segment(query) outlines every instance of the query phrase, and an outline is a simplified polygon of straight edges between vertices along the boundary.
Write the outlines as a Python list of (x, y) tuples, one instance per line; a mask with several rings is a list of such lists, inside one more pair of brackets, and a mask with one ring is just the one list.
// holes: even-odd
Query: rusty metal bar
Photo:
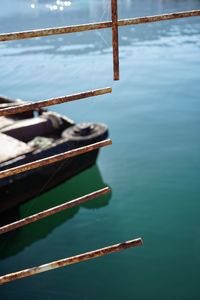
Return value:
[(169, 20), (178, 19), (190, 17), (200, 16), (200, 10), (193, 10), (189, 11), (177, 12), (172, 13), (159, 15), (142, 17), (126, 19), (119, 20), (118, 25), (119, 26), (125, 26), (142, 24), (147, 23), (157, 22), (161, 21), (165, 21)]
[(98, 89), (75, 94), (61, 97), (44, 100), (36, 102), (30, 102), (23, 104), (7, 108), (1, 109), (0, 112), (0, 116), (13, 115), (11, 114), (21, 113), (26, 111), (38, 109), (42, 107), (50, 106), (67, 102), (71, 102), (77, 100), (101, 95), (109, 93), (113, 92), (112, 91), (112, 89), (108, 87), (109, 88)]
[(140, 246), (144, 243), (143, 242), (142, 238), (132, 240), (122, 243), (103, 248), (78, 255), (71, 257), (59, 260), (46, 264), (31, 268), (13, 273), (8, 274), (0, 277), (0, 283), (1, 285), (15, 280), (31, 276), (58, 268), (67, 266), (73, 264), (78, 263), (99, 257), (107, 255), (112, 253), (121, 251), (132, 247)]
[(109, 187), (105, 187), (105, 188), (96, 191), (73, 200), (51, 208), (38, 213), (27, 217), (15, 222), (8, 224), (4, 226), (0, 227), (0, 235), (13, 230), (24, 226), (37, 221), (65, 210), (89, 201), (100, 196), (108, 193), (111, 191)]
[(114, 80), (119, 80), (119, 50), (118, 33), (118, 4), (117, 0), (111, 0), (112, 21), (112, 36), (113, 54), (113, 68)]
[[(0, 34), (0, 41), (6, 41), (24, 39), (31, 38), (48, 36), (53, 35), (63, 34), (93, 30), (104, 29), (112, 27), (112, 21), (107, 21), (103, 22), (85, 24), (68, 26), (51, 28), (34, 30), (17, 32), (7, 33)], [(134, 25), (153, 22), (164, 21), (175, 19), (185, 18), (190, 17), (200, 16), (200, 10), (192, 10), (190, 11), (185, 11), (159, 15), (133, 18), (128, 19), (124, 19), (118, 20), (118, 26), (125, 26)]]
[(68, 26), (51, 28), (34, 30), (20, 32), (16, 32), (0, 34), (0, 41), (6, 41), (24, 39), (31, 38), (48, 36), (53, 35), (57, 35), (70, 33), (87, 31), (91, 30), (102, 29), (108, 28), (112, 26), (112, 22), (111, 21), (109, 22), (102, 22), (86, 24)]
[(11, 176), (28, 171), (34, 169), (61, 161), (65, 159), (74, 157), (75, 156), (79, 155), (98, 149), (98, 148), (107, 146), (112, 144), (112, 141), (109, 139), (102, 141), (92, 144), (78, 148), (59, 154), (42, 159), (29, 163), (19, 166), (8, 169), (0, 172), (0, 179)]

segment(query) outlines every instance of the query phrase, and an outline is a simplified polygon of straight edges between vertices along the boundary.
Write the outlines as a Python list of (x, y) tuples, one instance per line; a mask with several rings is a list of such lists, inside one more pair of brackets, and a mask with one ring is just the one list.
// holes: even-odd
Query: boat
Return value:
[[(108, 137), (108, 128), (105, 124), (99, 123), (84, 123), (76, 124), (74, 121), (67, 117), (46, 109), (37, 109), (39, 110), (30, 111), (7, 116), (0, 116), (0, 172), (11, 168), (29, 163), (74, 149), (104, 140)], [(98, 149), (65, 160), (19, 174), (0, 179), (0, 214), (5, 211), (10, 209), (21, 203), (31, 199), (45, 192), (84, 170), (95, 164), (100, 149)], [(5, 97), (0, 97), (0, 110), (4, 108), (16, 106), (25, 103), (23, 100), (12, 100)]]

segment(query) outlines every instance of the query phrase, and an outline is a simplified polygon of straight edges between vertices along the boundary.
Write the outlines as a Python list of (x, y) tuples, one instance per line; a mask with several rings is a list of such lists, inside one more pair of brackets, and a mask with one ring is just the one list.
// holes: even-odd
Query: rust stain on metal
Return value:
[(79, 155), (98, 149), (98, 148), (107, 146), (112, 144), (112, 141), (109, 139), (102, 141), (92, 144), (78, 148), (59, 154), (42, 159), (29, 163), (19, 166), (8, 169), (0, 172), (0, 179), (11, 176), (28, 171), (34, 169), (61, 161), (65, 159), (73, 157)]
[(96, 191), (73, 200), (62, 204), (63, 205), (56, 206), (49, 209), (27, 217), (20, 220), (1, 227), (0, 228), (0, 234), (3, 234), (10, 231), (24, 226), (37, 221), (44, 218), (55, 214), (67, 209), (74, 207), (91, 200), (100, 196), (108, 193), (111, 191), (109, 187), (104, 188)]
[(112, 36), (113, 54), (113, 66), (114, 80), (119, 80), (119, 50), (118, 33), (118, 5), (117, 0), (111, 0), (112, 19)]
[(99, 257), (107, 255), (112, 253), (121, 251), (132, 247), (140, 246), (144, 243), (143, 242), (142, 238), (132, 240), (122, 243), (103, 248), (78, 255), (60, 260), (56, 261), (36, 267), (20, 271), (2, 276), (0, 278), (0, 283), (1, 285), (15, 280), (31, 276), (58, 268), (67, 266), (73, 264), (78, 263)]
[(191, 11), (179, 12), (166, 14), (151, 16), (142, 17), (134, 18), (119, 20), (118, 25), (119, 26), (125, 26), (141, 24), (146, 23), (164, 21), (176, 19), (191, 17), (200, 16), (200, 10), (193, 10)]
[(65, 34), (70, 33), (86, 31), (100, 29), (104, 29), (112, 26), (112, 22), (107, 21), (109, 22), (102, 22), (86, 24), (76, 25), (61, 27), (42, 29), (34, 30), (10, 33), (0, 34), (0, 41), (5, 41), (23, 39), (39, 37), (43, 37), (53, 35)]
[[(110, 28), (112, 27), (112, 21), (107, 21), (105, 22), (92, 23), (86, 24), (76, 25), (61, 27), (42, 29), (27, 31), (7, 33), (0, 34), (0, 42), (14, 40), (32, 38), (39, 37), (43, 37), (51, 35), (65, 34), (70, 33), (86, 31)], [(190, 10), (192, 11), (187, 11), (165, 14), (152, 16), (140, 17), (128, 19), (122, 19), (118, 21), (118, 26), (123, 26), (134, 25), (152, 22), (165, 21), (175, 19), (191, 17), (200, 16), (200, 10)]]
[(44, 107), (50, 106), (67, 102), (71, 102), (73, 101), (87, 98), (101, 95), (109, 93), (113, 92), (112, 91), (112, 90), (109, 86), (108, 88), (98, 89), (84, 92), (66, 96), (44, 100), (36, 102), (30, 102), (26, 104), (16, 106), (3, 109), (0, 110), (0, 116), (13, 115), (11, 114), (21, 113), (26, 111), (38, 109)]

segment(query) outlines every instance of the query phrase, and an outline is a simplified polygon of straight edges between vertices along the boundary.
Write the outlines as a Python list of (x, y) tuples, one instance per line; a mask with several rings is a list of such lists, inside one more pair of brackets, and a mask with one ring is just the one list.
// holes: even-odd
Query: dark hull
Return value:
[[(108, 129), (106, 125), (94, 123), (85, 123), (77, 124), (69, 118), (50, 111), (43, 110), (21, 113), (7, 117), (0, 118), (0, 141), (1, 145), (0, 152), (0, 172), (15, 167), (43, 159), (91, 144), (102, 141), (108, 137)], [(84, 170), (95, 164), (99, 150), (95, 150), (90, 152), (43, 167), (41, 167), (4, 178), (0, 180), (0, 214), (15, 207), (20, 204), (37, 196), (45, 192)], [(18, 105), (24, 103), (0, 97), (0, 109), (12, 105)], [(5, 144), (5, 150), (3, 147)]]
[(43, 193), (56, 186), (60, 183), (68, 179), (95, 164), (99, 149), (91, 152), (53, 164), (47, 167), (39, 169), (26, 175), (26, 177), (20, 177), (12, 182), (12, 178), (9, 182), (11, 183), (0, 188), (0, 213), (1, 213), (14, 207)]

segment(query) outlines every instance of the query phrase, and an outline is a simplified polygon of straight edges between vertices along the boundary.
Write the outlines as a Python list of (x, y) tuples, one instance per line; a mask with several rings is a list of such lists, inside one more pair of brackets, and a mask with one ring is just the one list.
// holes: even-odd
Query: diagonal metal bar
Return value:
[(27, 217), (15, 222), (8, 224), (4, 226), (0, 227), (0, 235), (13, 230), (24, 226), (42, 219), (60, 212), (67, 209), (74, 207), (94, 199), (102, 195), (106, 194), (110, 192), (110, 188), (108, 186), (104, 188), (96, 191), (73, 200), (51, 208), (38, 213)]
[(119, 80), (119, 49), (118, 32), (118, 4), (117, 0), (111, 0), (112, 21), (112, 36), (113, 54), (113, 66), (114, 80)]
[(27, 31), (18, 32), (6, 33), (0, 34), (0, 42), (2, 41), (6, 41), (23, 39), (39, 37), (43, 37), (53, 35), (67, 34), (70, 33), (81, 32), (93, 30), (102, 29), (108, 28), (112, 26), (112, 21), (107, 21), (109, 22), (103, 22), (84, 24), (77, 25), (58, 27), (50, 28), (33, 30)]
[(15, 175), (26, 172), (27, 171), (49, 165), (63, 160), (69, 158), (89, 152), (98, 149), (98, 148), (107, 146), (112, 144), (112, 140), (108, 139), (96, 143), (85, 146), (78, 148), (59, 154), (42, 159), (29, 163), (19, 166), (8, 169), (0, 172), (0, 179)]
[(121, 251), (132, 247), (140, 246), (144, 243), (143, 242), (142, 238), (132, 240), (122, 243), (103, 248), (78, 255), (71, 257), (59, 260), (46, 264), (31, 268), (13, 273), (5, 275), (0, 277), (0, 283), (1, 285), (15, 280), (35, 275), (44, 272), (63, 267), (68, 266), (72, 264), (78, 263), (99, 257), (107, 255), (112, 253)]
[(2, 109), (0, 111), (0, 116), (5, 116), (23, 112), (31, 110), (35, 110), (40, 108), (54, 105), (73, 101), (87, 98), (101, 95), (109, 93), (113, 92), (112, 91), (112, 89), (108, 87), (109, 88), (98, 89), (84, 92), (66, 96), (44, 100), (36, 102), (29, 102), (24, 104), (11, 107)]
[(176, 19), (180, 19), (184, 18), (200, 16), (200, 10), (193, 10), (189, 11), (177, 12), (171, 13), (158, 15), (132, 18), (127, 19), (123, 19), (119, 20), (118, 25), (119, 26), (125, 26), (142, 24), (149, 23), (164, 21), (166, 21)]
[[(68, 26), (51, 28), (34, 30), (17, 32), (7, 33), (0, 34), (0, 42), (7, 41), (23, 39), (39, 37), (43, 37), (53, 35), (65, 34), (70, 33), (87, 31), (92, 30), (104, 29), (112, 27), (112, 21), (106, 21), (104, 22), (92, 23), (88, 24), (84, 24)], [(190, 10), (192, 11), (187, 11), (164, 14), (151, 16), (131, 18), (129, 19), (122, 19), (118, 21), (118, 26), (124, 26), (135, 25), (153, 22), (165, 21), (174, 19), (178, 19), (190, 17), (200, 16), (200, 10)]]

